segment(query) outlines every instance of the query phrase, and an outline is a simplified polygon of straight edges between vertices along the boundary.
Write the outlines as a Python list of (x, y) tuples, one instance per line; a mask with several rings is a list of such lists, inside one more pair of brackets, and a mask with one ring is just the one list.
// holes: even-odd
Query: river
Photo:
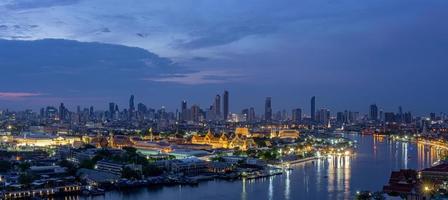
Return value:
[(292, 170), (287, 172), (282, 175), (248, 181), (243, 180), (233, 181), (225, 181), (221, 180), (202, 182), (197, 186), (179, 186), (148, 188), (142, 188), (124, 191), (114, 191), (108, 192), (103, 196), (83, 198), (81, 199), (108, 200), (116, 200), (120, 199), (131, 200), (147, 199), (156, 200), (196, 200), (200, 199), (209, 200), (261, 200), (317, 199), (321, 200), (330, 199), (352, 199), (357, 190), (379, 191), (388, 181), (391, 171), (404, 168), (421, 169), (429, 166), (436, 161), (445, 151), (426, 145), (405, 142), (391, 141), (378, 136), (346, 135), (344, 136), (357, 141), (357, 149), (355, 156), (341, 156), (295, 165)]

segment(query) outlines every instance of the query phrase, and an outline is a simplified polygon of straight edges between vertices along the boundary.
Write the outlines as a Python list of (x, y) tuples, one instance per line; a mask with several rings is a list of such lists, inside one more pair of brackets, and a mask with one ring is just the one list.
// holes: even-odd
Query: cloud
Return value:
[(0, 92), (0, 99), (7, 100), (14, 100), (26, 98), (30, 97), (34, 97), (44, 95), (40, 93), (18, 92)]
[(142, 79), (144, 80), (156, 82), (171, 83), (187, 85), (192, 85), (215, 84), (220, 84), (230, 82), (236, 82), (241, 81), (244, 77), (240, 74), (227, 71), (215, 71), (209, 70), (211, 71), (200, 71), (192, 73), (180, 74), (173, 74), (163, 75), (156, 77), (151, 77)]
[(236, 26), (231, 26), (219, 25), (215, 27), (210, 27), (204, 30), (201, 30), (190, 34), (193, 39), (185, 41), (180, 40), (177, 45), (178, 47), (188, 49), (196, 49), (224, 45), (237, 41), (249, 36), (254, 35), (258, 35), (267, 34), (275, 31), (277, 27), (275, 25), (267, 24), (246, 23)]
[(14, 0), (4, 7), (15, 10), (30, 9), (41, 8), (57, 6), (61, 6), (74, 4), (79, 2), (81, 0)]
[[(121, 91), (141, 85), (140, 80), (145, 77), (166, 74), (182, 74), (192, 72), (182, 67), (178, 64), (167, 58), (161, 57), (144, 49), (119, 45), (113, 45), (109, 44), (80, 42), (68, 40), (64, 40), (48, 39), (48, 40), (25, 41), (5, 40), (0, 40), (0, 66), (2, 74), (2, 79), (0, 79), (0, 85), (8, 85), (8, 89), (17, 90), (23, 89), (23, 85), (27, 85), (27, 90), (41, 91), (58, 95), (61, 94), (86, 93), (111, 92), (121, 88)], [(81, 92), (70, 92), (72, 91), (83, 91)]]

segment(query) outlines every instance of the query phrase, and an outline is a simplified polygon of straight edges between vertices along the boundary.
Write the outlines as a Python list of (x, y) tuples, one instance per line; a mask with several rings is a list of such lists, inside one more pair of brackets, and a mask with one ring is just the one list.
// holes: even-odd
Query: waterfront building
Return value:
[(202, 160), (193, 157), (189, 158), (182, 159), (176, 160), (172, 160), (171, 165), (170, 171), (176, 173), (181, 173), (185, 175), (197, 175), (208, 171), (208, 163)]
[(142, 167), (141, 165), (131, 164), (126, 164), (118, 162), (115, 162), (107, 160), (101, 160), (96, 163), (95, 169), (97, 169), (97, 170), (121, 176), (121, 174), (124, 168), (129, 168), (135, 171), (142, 171)]

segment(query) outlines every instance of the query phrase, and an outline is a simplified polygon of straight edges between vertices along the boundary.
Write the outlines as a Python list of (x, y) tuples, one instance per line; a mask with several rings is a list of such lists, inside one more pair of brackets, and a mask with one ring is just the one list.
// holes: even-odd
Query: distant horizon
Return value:
[[(52, 107), (59, 108), (60, 104), (63, 103), (66, 108), (70, 111), (75, 112), (78, 106), (82, 109), (87, 108), (94, 107), (95, 111), (101, 111), (105, 112), (109, 110), (108, 109), (109, 103), (114, 103), (118, 106), (121, 111), (129, 108), (129, 98), (126, 100), (122, 100), (119, 102), (110, 101), (108, 102), (104, 102), (104, 105), (74, 105), (61, 102), (53, 104), (31, 107), (17, 108), (6, 108), (0, 107), (0, 111), (10, 110), (8, 111), (18, 112), (27, 110), (31, 110), (34, 112), (39, 112), (43, 108), (50, 106)], [(330, 107), (319, 107), (319, 99), (320, 98), (316, 97), (316, 112), (321, 109), (327, 109), (331, 111), (331, 116), (336, 116), (337, 112), (351, 111), (352, 112), (359, 112), (361, 116), (368, 115), (369, 106), (374, 104), (378, 106), (378, 111), (398, 113), (399, 105), (395, 109), (385, 109), (382, 105), (375, 103), (367, 104), (365, 110), (345, 109), (339, 110), (335, 110)], [(138, 96), (134, 95), (135, 99), (135, 104), (136, 108), (139, 103), (143, 103), (145, 105), (149, 108), (157, 110), (165, 107), (168, 112), (175, 112), (177, 109), (180, 113), (181, 103), (183, 100), (187, 101), (187, 106), (189, 109), (193, 105), (198, 105), (202, 109), (206, 110), (211, 106), (214, 96), (210, 96), (210, 105), (202, 105), (198, 103), (191, 102), (185, 99), (179, 101), (179, 105), (173, 107), (165, 105), (154, 106), (146, 103), (139, 100)], [(272, 99), (273, 115), (277, 112), (285, 110), (288, 114), (289, 117), (293, 109), (297, 109), (298, 108), (302, 110), (302, 116), (310, 117), (310, 101), (308, 106), (297, 106), (289, 109), (276, 107), (275, 103), (275, 99)], [(257, 116), (262, 116), (264, 113), (264, 107), (260, 107), (252, 106), (244, 107), (236, 111), (230, 106), (230, 113), (240, 113), (244, 109), (252, 107), (255, 109)], [(437, 115), (443, 114), (447, 114), (447, 112), (441, 111), (429, 111), (425, 113), (416, 113), (411, 110), (404, 108), (403, 113), (407, 112), (411, 112), (414, 116), (427, 117), (430, 113), (434, 113)], [(263, 104), (265, 99), (262, 99), (261, 104)], [(231, 97), (229, 102), (232, 103)], [(229, 91), (230, 95), (232, 93)]]

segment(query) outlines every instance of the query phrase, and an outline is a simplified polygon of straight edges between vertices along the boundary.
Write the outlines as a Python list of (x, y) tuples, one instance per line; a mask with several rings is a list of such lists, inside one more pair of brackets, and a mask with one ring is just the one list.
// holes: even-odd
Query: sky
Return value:
[(174, 0), (164, 1), (142, 0), (1, 0), (0, 6), (0, 108), (21, 109), (30, 108), (34, 109), (63, 102), (70, 108), (93, 105), (99, 109), (106, 109), (108, 102), (115, 102), (126, 107), (130, 95), (134, 93), (136, 100), (154, 108), (165, 106), (170, 110), (178, 109), (182, 100), (187, 100), (189, 105), (197, 104), (205, 108), (211, 104), (215, 95), (230, 91), (231, 112), (239, 112), (244, 108), (252, 106), (261, 114), (265, 97), (272, 97), (273, 110), (301, 108), (308, 114), (310, 96), (317, 96), (317, 108), (328, 108), (334, 112), (348, 109), (366, 113), (369, 105), (375, 103), (385, 111), (397, 111), (399, 105), (406, 111), (421, 114), (432, 112), (448, 112), (447, 98), (448, 46), (448, 0), (377, 0), (373, 1), (345, 0), (228, 0), (224, 1), (202, 0)]

